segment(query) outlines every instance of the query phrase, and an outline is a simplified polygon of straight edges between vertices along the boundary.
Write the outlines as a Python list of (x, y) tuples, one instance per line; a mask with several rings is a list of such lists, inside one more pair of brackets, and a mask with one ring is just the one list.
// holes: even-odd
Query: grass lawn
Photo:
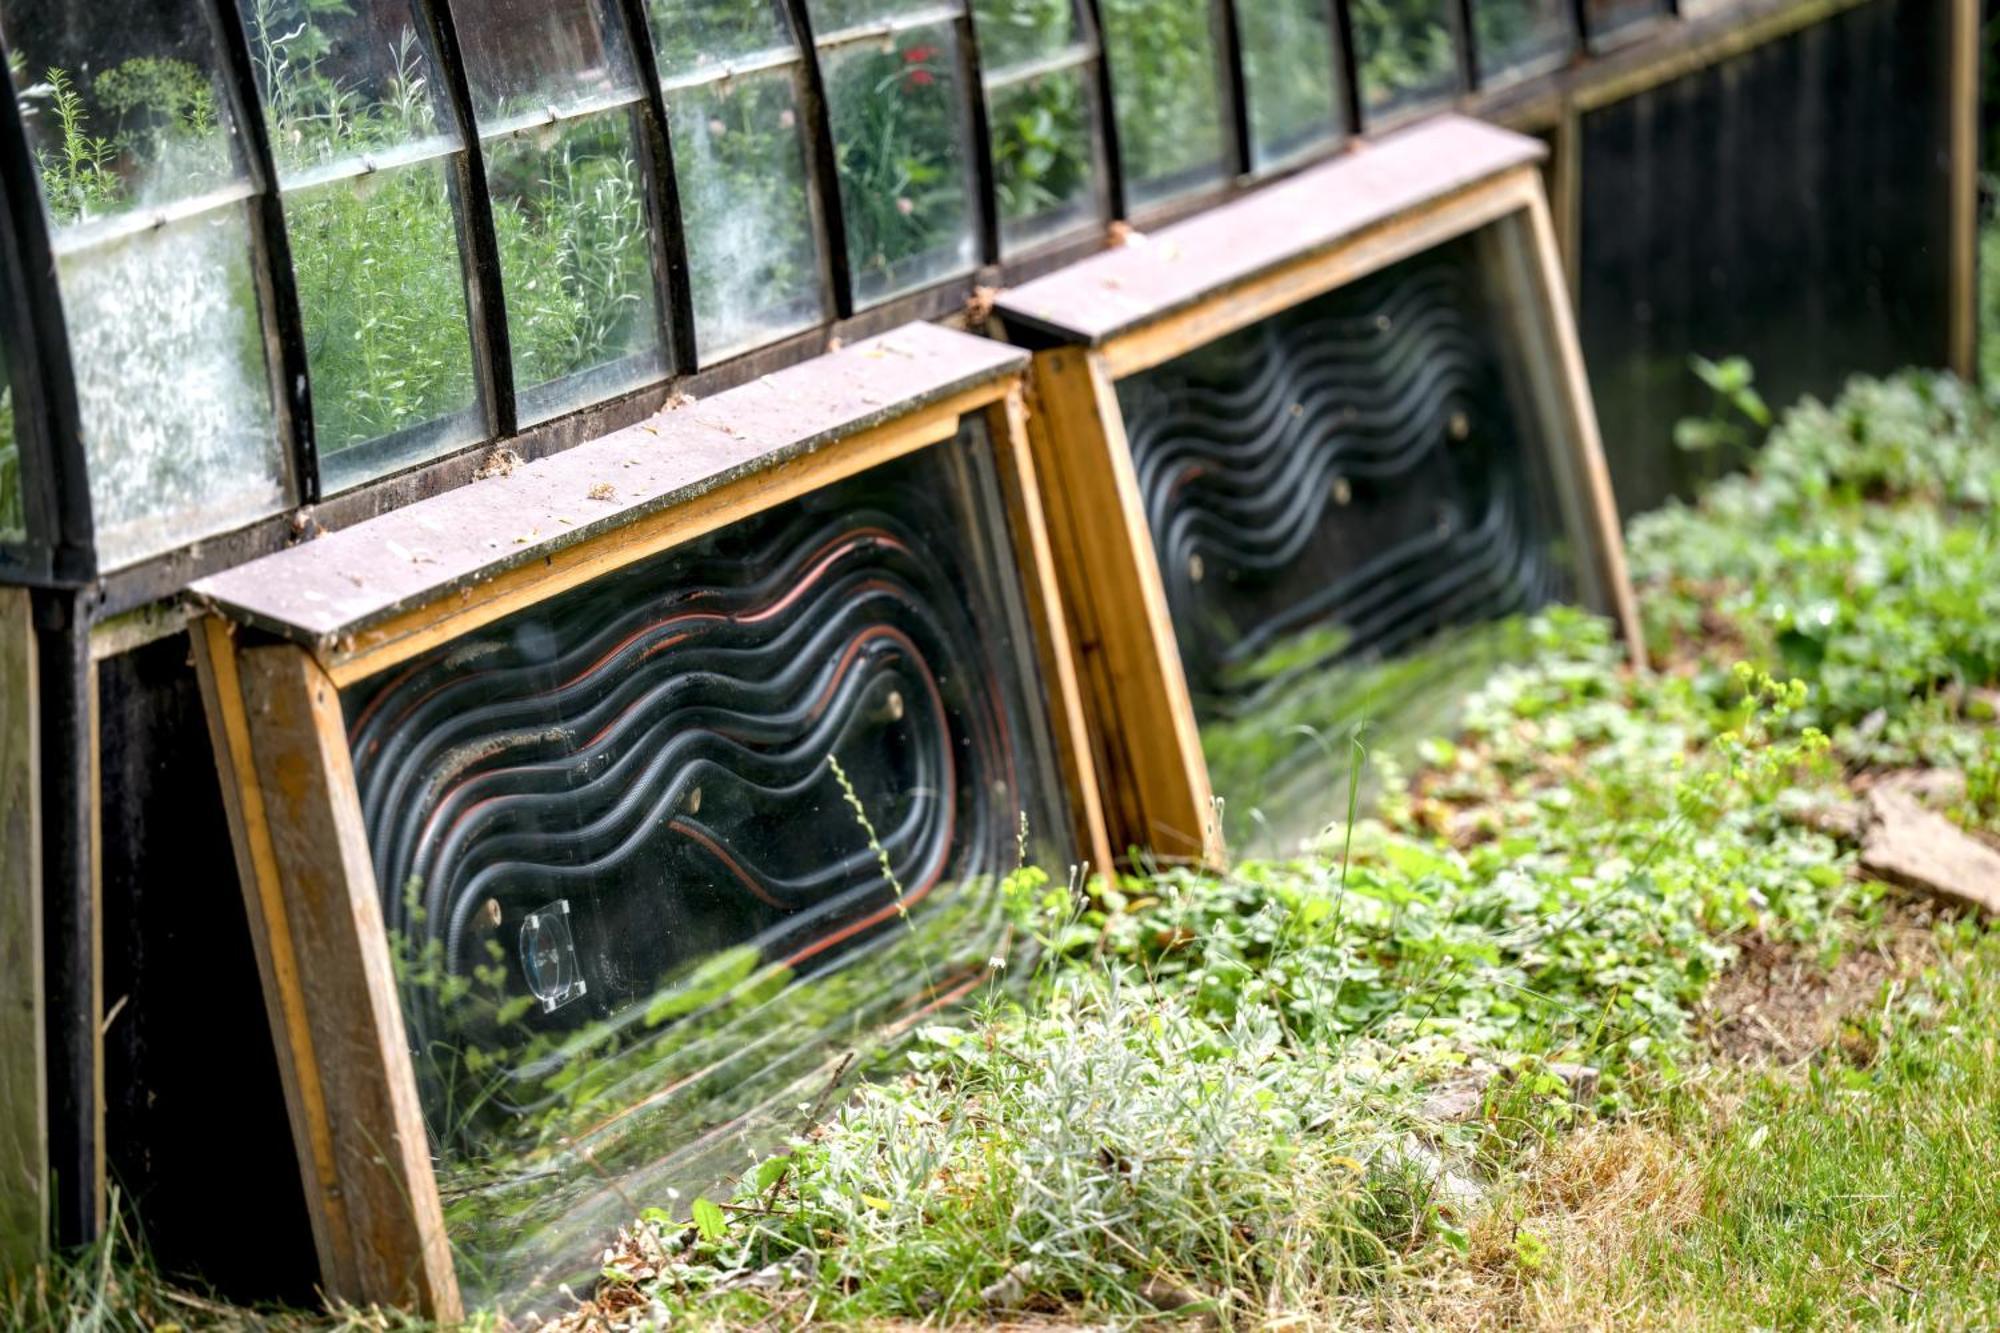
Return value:
[[(2000, 942), (1984, 925), (1869, 879), (1838, 811), (1886, 773), (1929, 768), (1960, 774), (1936, 806), (1975, 837), (2000, 834), (2000, 415), (1955, 382), (1914, 375), (1855, 383), (1835, 405), (1800, 404), (1781, 420), (1753, 473), (1635, 523), (1630, 540), (1656, 672), (1632, 675), (1602, 621), (1562, 611), (1532, 621), (1537, 660), (1491, 677), (1453, 737), (1426, 744), (1411, 771), (1394, 771), (1339, 737), (1384, 793), (1357, 821), (1334, 809), (1317, 855), (1240, 865), (1224, 877), (1168, 869), (1080, 899), (1055, 881), (1023, 885), (1016, 910), (1044, 947), (1030, 977), (1000, 971), (969, 1013), (919, 1032), (895, 1065), (714, 1201), (660, 1201), (610, 1249), (599, 1289), (536, 1310), (571, 1327), (1150, 1321), (1280, 1328), (1339, 1326), (1772, 1327), (2000, 1323)], [(55, 1268), (0, 1300), (0, 1323), (102, 1327), (402, 1327), (386, 1314), (318, 1317), (233, 1311), (158, 1281), (128, 1246)]]

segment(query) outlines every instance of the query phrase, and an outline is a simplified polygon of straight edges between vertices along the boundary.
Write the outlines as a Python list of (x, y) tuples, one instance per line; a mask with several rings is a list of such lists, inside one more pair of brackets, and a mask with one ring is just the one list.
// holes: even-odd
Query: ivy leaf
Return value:
[(697, 1197), (692, 1206), (692, 1219), (702, 1239), (713, 1242), (723, 1239), (728, 1231), (728, 1220), (718, 1205), (705, 1197)]

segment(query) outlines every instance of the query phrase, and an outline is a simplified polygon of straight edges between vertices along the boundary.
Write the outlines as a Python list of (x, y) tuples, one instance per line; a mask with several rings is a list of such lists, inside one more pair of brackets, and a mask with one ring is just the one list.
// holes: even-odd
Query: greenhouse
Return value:
[[(1197, 1026), (1215, 986), (1284, 993), (1281, 1046), (1335, 1059), (1286, 1023), (1349, 1011), (1405, 940), (1346, 955), (1328, 992), (1294, 991), (1311, 966), (1211, 941), (1288, 911), (1338, 933), (1359, 830), (1430, 818), (1442, 850), (1388, 853), (1385, 874), (1476, 875), (1480, 847), (1537, 861), (1557, 843), (1452, 823), (1454, 793), (1533, 737), (1586, 751), (1612, 723), (1526, 712), (1489, 735), (1492, 700), (1579, 634), (1595, 671), (1637, 693), (1699, 674), (1661, 639), (1706, 634), (1779, 709), (1836, 663), (1817, 635), (1858, 608), (1826, 596), (1726, 630), (1728, 562), (1707, 548), (1669, 558), (1657, 518), (1726, 503), (1743, 536), (1798, 412), (1921, 372), (1961, 433), (1997, 391), (1994, 184), (2000, 19), (1968, 0), (0, 0), (0, 1023), (0, 1327), (62, 1322), (23, 1293), (74, 1256), (113, 1254), (216, 1302), (381, 1305), (440, 1322), (580, 1318), (585, 1326), (1181, 1316), (1291, 1326), (1262, 1222), (1230, 1231), (1231, 1278), (1137, 1231), (1139, 1153), (1108, 1130), (1067, 1154), (1111, 1181), (1099, 1220), (1031, 1229), (1016, 1195), (1003, 1245), (939, 1220), (1000, 1172), (925, 1146), (975, 1086), (963, 1034), (1088, 1028), (1058, 971), (1087, 965), (1164, 995), (1192, 949)], [(1598, 1042), (1626, 1004), (1674, 1005), (1631, 974), (1576, 997), (1605, 1021), (1516, 1065), (1469, 1044), (1450, 1059), (1493, 1074), (1482, 1114), (1538, 1077), (1607, 1126), (1628, 1106)], [(1444, 1165), (1403, 1213), (1382, 1181), (1448, 1152), (1395, 1139), (1354, 1163), (1352, 1218), (1397, 1263), (1475, 1234)], [(1972, 445), (1938, 485), (1801, 467), (1814, 503), (1913, 494), (1984, 552), (1992, 502)], [(1993, 602), (1967, 591), (1922, 699), (2000, 699)], [(916, 1088), (870, 1159), (917, 1173), (922, 1201), (835, 1178), (846, 1126), (891, 1089)], [(1436, 1054), (1442, 997), (1421, 1018), (1355, 1020), (1374, 1079)], [(1891, 697), (1860, 711), (1843, 796), (1870, 804), (1905, 724)], [(934, 1248), (909, 1290), (850, 1265), (891, 1224)], [(1594, 910), (1520, 892), (1482, 924), (1594, 929)], [(1975, 806), (2000, 764), (1985, 723), (1949, 764)], [(1236, 1003), (1189, 1045), (1188, 1066), (1251, 1049)], [(1664, 780), (1700, 756), (1680, 715), (1642, 760)], [(1933, 565), (1874, 550), (1856, 566), (1901, 585)], [(811, 1215), (806, 1161), (858, 1213)], [(1569, 809), (1597, 761), (1546, 760)], [(1376, 1264), (1321, 1233), (1307, 1268)], [(1062, 1268), (1078, 1228), (1123, 1249)], [(1311, 910), (1270, 885), (1319, 866)], [(1297, 1326), (1380, 1321), (1336, 1300)]]

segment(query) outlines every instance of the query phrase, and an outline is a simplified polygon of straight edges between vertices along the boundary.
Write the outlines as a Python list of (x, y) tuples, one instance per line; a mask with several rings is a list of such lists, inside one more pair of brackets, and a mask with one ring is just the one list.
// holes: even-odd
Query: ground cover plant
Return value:
[[(1561, 609), (1524, 623), (1536, 654), (1489, 677), (1453, 735), (1385, 767), (1360, 738), (1332, 738), (1380, 790), (1374, 806), (1333, 809), (1311, 854), (1214, 875), (1166, 866), (1086, 895), (1053, 879), (1011, 885), (1016, 923), (1042, 942), (1035, 964), (997, 958), (969, 1013), (920, 1028), (896, 1065), (704, 1199), (659, 1199), (608, 1248), (597, 1287), (535, 1309), (580, 1327), (799, 1325), (813, 1322), (1181, 1319), (1234, 1326), (1802, 1326), (1988, 1323), (2000, 1302), (1993, 1238), (2000, 942), (1982, 926), (1863, 874), (1851, 833), (1822, 815), (1893, 771), (1946, 768), (1963, 776), (1938, 807), (1974, 835), (2000, 836), (2000, 523), (2000, 414), (1954, 380), (1907, 373), (1786, 412), (1749, 472), (1632, 525), (1654, 673), (1633, 674), (1603, 621)], [(57, 1269), (0, 1305), (25, 1327), (54, 1310), (158, 1311), (170, 1287), (126, 1263)], [(189, 1325), (252, 1317), (176, 1311)]]

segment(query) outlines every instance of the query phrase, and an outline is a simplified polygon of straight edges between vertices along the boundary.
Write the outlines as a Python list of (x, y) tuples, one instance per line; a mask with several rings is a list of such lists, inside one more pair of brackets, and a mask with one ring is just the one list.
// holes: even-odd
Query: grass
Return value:
[(1440, 1284), (1421, 1313), (1463, 1324), (1517, 1322), (1549, 1327), (1654, 1327), (1699, 1328), (1871, 1326), (1990, 1327), (2000, 1315), (1996, 1109), (2000, 1102), (2000, 941), (1962, 932), (1946, 969), (1891, 985), (1848, 1021), (1843, 1039), (1801, 1065), (1692, 1084), (1656, 1118), (1596, 1129), (1550, 1145), (1487, 1219), (1478, 1258), (1481, 1282)]
[[(1079, 899), (1063, 886), (1036, 885), (1016, 907), (1044, 948), (1032, 977), (995, 976), (968, 1013), (918, 1030), (900, 1062), (712, 1200), (655, 1202), (610, 1248), (600, 1286), (564, 1315), (571, 1326), (1142, 1320), (1167, 1314), (1236, 1326), (1834, 1326), (1989, 1323), (2000, 1300), (1993, 1256), (2000, 940), (1975, 923), (1937, 919), (1858, 872), (1854, 847), (1822, 831), (1808, 813), (1891, 766), (1953, 766), (1968, 779), (1950, 814), (1969, 828), (2000, 834), (2000, 593), (2000, 415), (1953, 381), (1908, 375), (1856, 383), (1833, 405), (1800, 404), (1775, 429), (1753, 472), (1635, 524), (1630, 542), (1658, 672), (1635, 676), (1601, 620), (1557, 611), (1526, 624), (1534, 658), (1490, 676), (1455, 736), (1424, 745), (1410, 766), (1374, 760), (1378, 803), (1299, 860), (1242, 862), (1225, 877), (1167, 870)], [(23, 1328), (107, 1308), (128, 1327), (175, 1297), (138, 1261), (96, 1256), (56, 1269), (12, 1306)], [(182, 1323), (265, 1318), (193, 1310)]]

